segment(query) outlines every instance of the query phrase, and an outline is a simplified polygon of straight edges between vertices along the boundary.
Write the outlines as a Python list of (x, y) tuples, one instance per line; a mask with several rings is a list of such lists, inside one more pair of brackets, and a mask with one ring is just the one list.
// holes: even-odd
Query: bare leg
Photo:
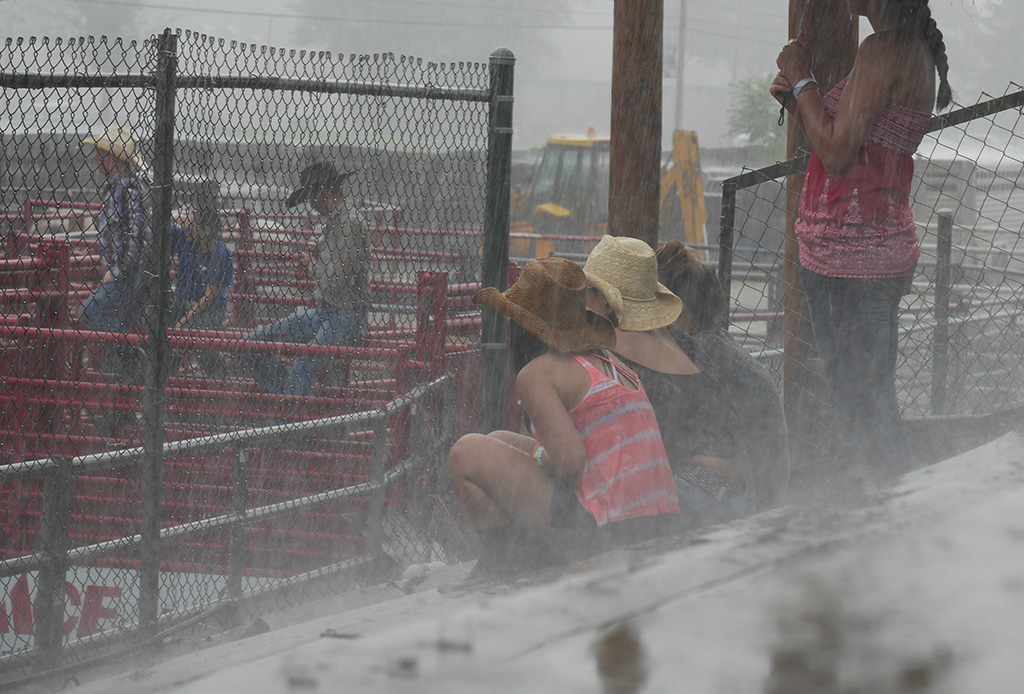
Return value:
[(535, 447), (538, 441), (532, 437), (510, 431), (502, 430), (498, 430), (490, 433), (488, 436), (513, 446), (532, 456)]
[(486, 530), (506, 525), (512, 520), (537, 532), (544, 532), (549, 526), (551, 500), (555, 481), (537, 465), (530, 455), (534, 444), (525, 444), (531, 438), (508, 432), (501, 432), (501, 436), (472, 434), (461, 437), (453, 447), (449, 456), (449, 469), (454, 492), (466, 509), (477, 530)]

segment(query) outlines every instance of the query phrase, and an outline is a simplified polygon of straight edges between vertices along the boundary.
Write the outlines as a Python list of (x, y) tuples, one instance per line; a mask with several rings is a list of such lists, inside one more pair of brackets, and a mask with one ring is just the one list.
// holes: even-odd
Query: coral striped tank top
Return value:
[[(586, 452), (585, 468), (576, 488), (577, 497), (582, 506), (594, 517), (598, 525), (637, 517), (680, 513), (674, 480), (653, 410), (642, 386), (632, 391), (615, 379), (609, 378), (580, 354), (572, 354), (573, 358), (586, 369), (591, 381), (591, 387), (585, 396), (569, 413), (582, 438)], [(591, 353), (624, 373), (639, 384), (639, 380), (630, 369), (615, 366), (609, 359)]]

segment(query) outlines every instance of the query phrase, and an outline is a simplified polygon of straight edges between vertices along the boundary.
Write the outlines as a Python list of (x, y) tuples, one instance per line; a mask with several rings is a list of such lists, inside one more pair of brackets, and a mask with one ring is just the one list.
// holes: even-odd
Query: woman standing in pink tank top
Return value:
[(946, 108), (952, 100), (945, 47), (926, 0), (846, 0), (851, 14), (866, 17), (875, 31), (861, 43), (853, 71), (827, 94), (821, 96), (811, 71), (813, 57), (801, 36), (787, 44), (778, 57), (779, 72), (769, 90), (803, 129), (813, 148), (802, 190), (796, 226), (800, 256), (800, 278), (807, 301), (815, 339), (824, 367), (839, 438), (840, 477), (869, 486), (908, 469), (910, 461), (903, 437), (895, 386), (895, 372), (898, 353), (898, 308), (901, 295), (908, 293), (920, 250), (909, 199), (913, 173), (913, 155), (928, 128), (933, 107)]
[(579, 265), (564, 259), (529, 260), (515, 284), (505, 293), (489, 287), (474, 294), (474, 302), (496, 309), (511, 318), (508, 345), (517, 391), (529, 420), (533, 436), (507, 431), (462, 436), (449, 453), (449, 468), (453, 489), (481, 537), (480, 559), (472, 577), (496, 576), (535, 565), (545, 546), (564, 559), (632, 539), (645, 539), (655, 530), (645, 521), (665, 515), (677, 517), (679, 512), (674, 481), (653, 410), (637, 376), (606, 350), (615, 346), (615, 330), (609, 320), (586, 309), (587, 282)]

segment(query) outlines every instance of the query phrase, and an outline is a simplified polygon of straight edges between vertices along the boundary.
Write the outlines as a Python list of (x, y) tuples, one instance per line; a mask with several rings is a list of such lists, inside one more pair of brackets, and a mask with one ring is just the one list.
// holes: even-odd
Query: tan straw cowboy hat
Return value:
[(103, 134), (89, 136), (80, 143), (82, 147), (93, 146), (102, 151), (107, 152), (141, 170), (146, 169), (146, 164), (138, 154), (138, 142), (129, 130), (121, 127), (116, 124), (110, 124)]
[(593, 287), (601, 291), (613, 309), (621, 329), (632, 331), (648, 331), (666, 326), (674, 322), (682, 311), (682, 301), (667, 288), (658, 281), (658, 268), (656, 255), (649, 245), (640, 239), (605, 235), (590, 253), (583, 269), (588, 283)]
[(616, 342), (614, 327), (610, 321), (586, 308), (587, 283), (582, 271), (576, 263), (563, 258), (549, 258), (540, 260), (528, 260), (515, 284), (503, 293), (492, 287), (481, 289), (474, 294), (473, 302), (494, 308), (509, 317), (550, 347), (562, 352), (577, 352), (614, 347)]

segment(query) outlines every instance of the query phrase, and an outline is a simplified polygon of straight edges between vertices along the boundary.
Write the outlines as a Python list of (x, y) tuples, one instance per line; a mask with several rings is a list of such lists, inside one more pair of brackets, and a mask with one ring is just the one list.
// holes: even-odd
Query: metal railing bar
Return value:
[[(392, 482), (423, 464), (425, 459), (416, 458), (416, 462), (408, 461), (395, 466), (386, 472), (381, 484), (364, 483), (250, 509), (243, 514), (231, 513), (178, 525), (161, 528), (160, 540), (178, 540), (232, 527), (238, 524), (268, 519), (295, 511), (307, 510), (386, 488)], [(104, 542), (76, 547), (68, 550), (67, 561), (72, 564), (79, 564), (122, 550), (130, 550), (141, 544), (142, 536), (138, 534)], [(48, 561), (44, 553), (37, 552), (15, 558), (0, 561), (0, 578), (14, 576), (37, 569)]]
[(16, 73), (0, 73), (0, 88), (19, 89), (38, 89), (55, 88), (78, 89), (103, 88), (154, 88), (157, 81), (156, 75), (133, 75), (129, 74), (121, 75), (114, 74), (104, 75), (55, 75)]
[[(491, 100), (490, 89), (455, 89), (440, 87), (423, 87), (408, 85), (359, 82), (339, 82), (255, 76), (180, 75), (176, 77), (176, 89), (227, 90), (257, 90), (339, 94), (487, 103)], [(154, 88), (157, 80), (156, 75), (56, 75), (13, 73), (0, 73), (0, 88), (21, 89)]]
[[(407, 393), (396, 398), (377, 409), (312, 420), (245, 429), (202, 437), (165, 442), (163, 446), (164, 455), (195, 453), (232, 446), (239, 443), (263, 442), (269, 439), (292, 438), (306, 434), (365, 425), (390, 416), (405, 408), (408, 404), (440, 387), (450, 377), (446, 375), (425, 384), (418, 385)], [(72, 469), (77, 473), (134, 463), (144, 452), (142, 446), (75, 457), (71, 459)], [(57, 467), (57, 461), (50, 459), (37, 459), (0, 466), (0, 481), (13, 481), (39, 476)]]
[(1008, 110), (1024, 106), (1024, 89), (1014, 93), (962, 108), (940, 116), (933, 116), (927, 132), (932, 132), (974, 120), (984, 118)]
[(486, 89), (455, 89), (440, 87), (419, 87), (410, 85), (357, 82), (334, 82), (326, 80), (307, 80), (287, 78), (252, 76), (202, 76), (178, 75), (177, 80), (178, 89), (200, 89), (204, 90), (219, 89), (229, 90), (234, 89), (328, 93), (471, 102), (491, 102), (491, 92)]
[[(934, 132), (952, 126), (991, 116), (1011, 109), (1024, 107), (1024, 89), (1017, 92), (967, 107), (939, 116), (933, 116), (928, 127), (928, 132)], [(753, 171), (749, 171), (723, 180), (723, 186), (727, 183), (739, 190), (805, 170), (809, 157), (806, 153), (795, 158)]]

